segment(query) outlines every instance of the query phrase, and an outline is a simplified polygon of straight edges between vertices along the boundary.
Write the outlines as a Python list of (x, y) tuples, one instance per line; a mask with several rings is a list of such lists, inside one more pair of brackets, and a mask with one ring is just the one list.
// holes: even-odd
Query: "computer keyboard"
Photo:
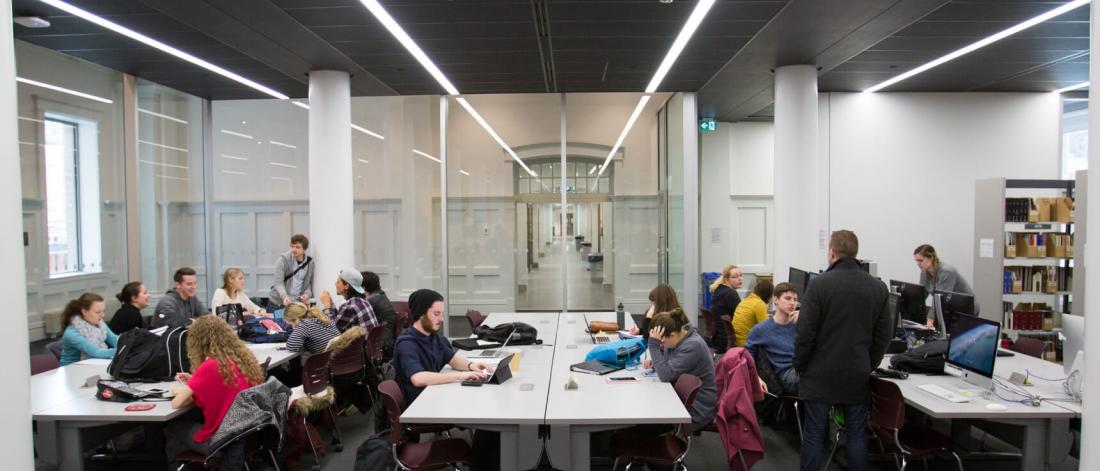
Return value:
[(935, 384), (925, 384), (918, 386), (918, 388), (948, 401), (955, 403), (963, 403), (970, 402), (970, 399), (962, 395)]

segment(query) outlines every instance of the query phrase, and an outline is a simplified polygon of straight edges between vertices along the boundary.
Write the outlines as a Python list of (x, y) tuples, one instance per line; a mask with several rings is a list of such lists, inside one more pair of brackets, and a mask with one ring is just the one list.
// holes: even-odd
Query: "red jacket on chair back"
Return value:
[(753, 402), (764, 400), (764, 394), (759, 387), (756, 369), (752, 356), (743, 348), (732, 348), (726, 352), (716, 367), (716, 384), (719, 397), (716, 424), (726, 452), (731, 471), (749, 471), (742, 469), (740, 458), (736, 455), (739, 450), (743, 453), (745, 461), (750, 468), (764, 457), (763, 440)]

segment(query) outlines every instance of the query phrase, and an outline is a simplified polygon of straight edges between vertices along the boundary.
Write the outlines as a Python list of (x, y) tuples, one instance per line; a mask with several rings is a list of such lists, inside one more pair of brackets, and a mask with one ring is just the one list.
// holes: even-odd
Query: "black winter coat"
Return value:
[(800, 374), (799, 395), (802, 399), (831, 404), (864, 404), (869, 398), (868, 380), (870, 372), (880, 364), (892, 335), (890, 317), (888, 313), (888, 292), (884, 283), (863, 271), (854, 259), (842, 259), (837, 261), (811, 284), (802, 300), (798, 322), (793, 365)]

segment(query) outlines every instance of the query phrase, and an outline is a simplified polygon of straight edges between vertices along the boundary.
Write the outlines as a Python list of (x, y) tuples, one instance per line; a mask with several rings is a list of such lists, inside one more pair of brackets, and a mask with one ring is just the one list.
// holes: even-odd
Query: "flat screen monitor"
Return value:
[(1066, 374), (1072, 373), (1078, 355), (1083, 353), (1084, 345), (1084, 320), (1083, 316), (1064, 314), (1061, 316), (1062, 330), (1062, 334), (1066, 337), (1063, 346), (1063, 363)]
[(892, 293), (888, 293), (888, 299), (887, 314), (890, 316), (892, 325), (891, 333), (893, 334), (897, 332), (898, 327), (901, 323), (899, 305), (900, 295), (890, 292)]
[(808, 272), (792, 267), (791, 267), (789, 271), (789, 276), (788, 281), (795, 289), (800, 296), (804, 296), (807, 285)]
[(921, 324), (925, 324), (927, 317), (927, 312), (925, 303), (928, 295), (923, 286), (916, 284), (895, 280), (890, 280), (889, 284), (892, 291), (899, 295), (899, 311), (902, 319), (907, 320)]
[(946, 291), (936, 290), (935, 293), (941, 294), (943, 299), (943, 305), (945, 313), (964, 314), (972, 316), (977, 315), (974, 296), (966, 294)]
[(959, 316), (956, 322), (950, 326), (946, 363), (944, 369), (945, 373), (957, 376), (972, 384), (985, 388), (991, 387), (1000, 335), (1001, 323), (971, 316)]
[(820, 274), (820, 273), (809, 272), (807, 275), (806, 288), (807, 286), (807, 290), (811, 284)]

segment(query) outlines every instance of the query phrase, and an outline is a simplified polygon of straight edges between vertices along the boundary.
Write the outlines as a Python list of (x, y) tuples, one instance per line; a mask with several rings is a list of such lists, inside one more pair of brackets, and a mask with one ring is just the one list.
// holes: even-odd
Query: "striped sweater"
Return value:
[(305, 351), (311, 353), (316, 353), (325, 351), (330, 341), (334, 338), (340, 335), (340, 331), (333, 325), (325, 325), (317, 319), (313, 318), (305, 318), (298, 322), (291, 332), (286, 343), (287, 350), (293, 352), (298, 352)]

